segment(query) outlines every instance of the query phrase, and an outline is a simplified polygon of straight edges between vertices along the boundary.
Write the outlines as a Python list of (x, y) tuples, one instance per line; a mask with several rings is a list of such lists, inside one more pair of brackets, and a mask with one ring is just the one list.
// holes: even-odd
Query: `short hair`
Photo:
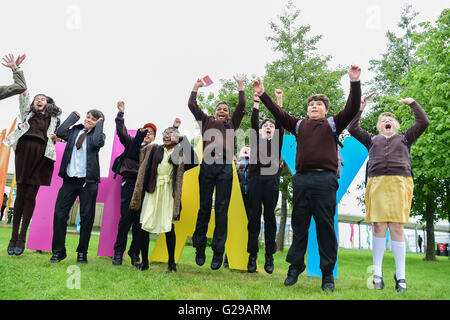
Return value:
[(275, 121), (271, 119), (267, 118), (265, 119), (261, 122), (260, 129), (261, 129), (263, 125), (267, 122), (271, 122), (274, 126), (275, 125)]
[(330, 101), (328, 97), (326, 95), (322, 94), (314, 94), (309, 97), (307, 101), (307, 104), (308, 106), (311, 101), (322, 101), (325, 105), (326, 109), (328, 109), (330, 105)]
[(100, 117), (103, 118), (104, 121), (105, 119), (104, 114), (99, 110), (96, 109), (92, 109), (87, 112), (88, 115), (89, 113), (93, 116), (91, 117), (94, 117), (97, 121)]

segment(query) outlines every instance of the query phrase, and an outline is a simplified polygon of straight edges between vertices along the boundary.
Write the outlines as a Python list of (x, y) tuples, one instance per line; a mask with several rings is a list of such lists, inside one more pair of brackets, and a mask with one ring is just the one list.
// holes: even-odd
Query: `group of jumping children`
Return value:
[[(396, 291), (406, 291), (405, 270), (405, 243), (403, 237), (403, 225), (408, 222), (413, 190), (409, 149), (430, 123), (422, 107), (410, 97), (397, 101), (410, 106), (415, 118), (415, 124), (399, 134), (400, 126), (393, 113), (385, 112), (378, 117), (378, 134), (368, 133), (359, 126), (361, 114), (370, 95), (361, 99), (360, 68), (352, 65), (349, 70), (350, 92), (344, 109), (335, 115), (328, 115), (330, 101), (325, 94), (314, 94), (307, 99), (307, 117), (302, 119), (288, 113), (282, 107), (283, 90), (275, 89), (276, 103), (265, 90), (262, 79), (253, 81), (254, 99), (251, 120), (250, 146), (241, 149), (238, 161), (234, 156), (236, 132), (245, 114), (244, 74), (234, 75), (238, 90), (238, 103), (233, 113), (225, 100), (216, 104), (214, 115), (208, 115), (197, 105), (197, 93), (204, 83), (197, 79), (190, 94), (188, 107), (200, 125), (204, 157), (199, 161), (188, 139), (179, 132), (180, 118), (162, 132), (162, 145), (153, 144), (158, 128), (150, 122), (143, 125), (134, 136), (129, 135), (124, 122), (125, 102), (117, 102), (118, 113), (115, 119), (117, 134), (125, 149), (121, 157), (119, 173), (122, 177), (120, 217), (112, 264), (121, 266), (129, 232), (132, 228), (132, 241), (128, 251), (132, 264), (139, 270), (149, 269), (148, 252), (150, 233), (165, 233), (168, 255), (168, 272), (176, 272), (174, 222), (180, 219), (183, 176), (186, 171), (200, 164), (199, 179), (199, 209), (194, 233), (192, 237), (196, 264), (200, 266), (206, 262), (207, 231), (214, 199), (215, 227), (211, 244), (213, 255), (210, 266), (215, 271), (223, 265), (227, 236), (228, 212), (233, 180), (233, 164), (238, 170), (248, 222), (248, 272), (255, 272), (262, 214), (265, 222), (265, 271), (271, 275), (274, 269), (276, 222), (274, 213), (279, 193), (281, 147), (285, 130), (296, 136), (297, 145), (293, 189), (292, 227), (293, 239), (286, 258), (290, 265), (284, 285), (293, 286), (306, 267), (304, 262), (311, 216), (315, 219), (322, 275), (322, 291), (335, 291), (333, 272), (337, 259), (338, 245), (334, 223), (339, 169), (336, 137), (348, 126), (350, 133), (369, 150), (368, 181), (365, 194), (366, 220), (373, 223), (373, 284), (375, 289), (384, 289), (382, 265), (387, 229), (391, 230), (392, 248), (396, 265), (394, 278)], [(64, 182), (59, 190), (54, 210), (51, 264), (66, 259), (65, 237), (69, 212), (78, 196), (80, 200), (80, 235), (77, 250), (77, 263), (86, 263), (89, 242), (95, 215), (95, 204), (100, 180), (99, 151), (105, 144), (104, 114), (96, 108), (88, 111), (82, 123), (77, 124), (81, 116), (74, 110), (62, 124), (59, 118), (61, 110), (49, 95), (37, 94), (31, 101), (21, 67), (25, 54), (15, 59), (11, 54), (4, 57), (2, 64), (13, 71), (14, 84), (0, 87), (0, 99), (19, 94), (19, 122), (13, 132), (5, 138), (4, 143), (14, 148), (17, 190), (14, 206), (12, 233), (7, 249), (8, 255), (21, 255), (25, 249), (26, 235), (33, 213), (39, 187), (50, 185), (56, 157), (55, 141), (66, 142), (59, 173)], [(259, 121), (259, 107), (262, 102), (275, 118)]]

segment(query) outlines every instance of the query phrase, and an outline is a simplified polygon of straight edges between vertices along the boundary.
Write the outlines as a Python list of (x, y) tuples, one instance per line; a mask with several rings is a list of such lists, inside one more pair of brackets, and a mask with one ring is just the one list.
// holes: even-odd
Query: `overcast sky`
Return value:
[[(187, 106), (188, 97), (196, 79), (208, 74), (216, 84), (202, 90), (206, 92), (219, 90), (219, 79), (231, 79), (234, 73), (263, 75), (265, 64), (271, 62), (275, 56), (266, 38), (270, 33), (269, 21), (277, 21), (287, 1), (247, 0), (234, 0), (148, 1), (138, 0), (120, 1), (42, 0), (38, 1), (24, 0), (21, 1), (3, 1), (0, 9), (1, 55), (26, 53), (27, 57), (22, 66), (31, 96), (41, 92), (52, 97), (63, 110), (62, 121), (75, 109), (83, 115), (91, 108), (101, 109), (105, 115), (105, 130), (107, 141), (100, 154), (102, 177), (107, 175), (115, 126), (114, 119), (117, 112), (116, 102), (123, 99), (126, 103), (125, 122), (129, 129), (135, 129), (147, 122), (154, 122), (160, 130), (157, 141), (161, 141), (161, 132), (177, 117), (181, 118), (183, 131), (192, 137), (194, 133), (193, 118)], [(362, 67), (362, 81), (367, 81), (371, 76), (367, 69), (371, 58), (378, 58), (386, 49), (386, 30), (396, 30), (404, 2), (412, 3), (414, 10), (419, 11), (418, 21), (435, 21), (443, 9), (450, 6), (450, 0), (414, 1), (392, 0), (298, 1), (293, 3), (301, 10), (300, 23), (311, 25), (311, 36), (321, 34), (323, 37), (318, 46), (321, 54), (333, 56), (332, 65), (358, 65)], [(0, 101), (3, 115), (0, 119), (0, 129), (9, 128), (18, 111), (18, 97)], [(10, 84), (12, 78), (10, 70), (0, 66), (0, 84)], [(343, 78), (343, 87), (347, 90), (347, 79)], [(11, 161), (9, 172), (15, 170)]]

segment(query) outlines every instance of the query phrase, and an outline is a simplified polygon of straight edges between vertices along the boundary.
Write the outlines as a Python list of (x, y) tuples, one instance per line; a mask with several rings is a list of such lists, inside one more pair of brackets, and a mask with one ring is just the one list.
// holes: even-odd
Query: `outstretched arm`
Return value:
[(239, 127), (244, 115), (244, 111), (246, 103), (244, 88), (244, 83), (246, 76), (247, 75), (241, 74), (237, 74), (233, 76), (237, 84), (239, 92), (238, 101), (238, 103), (234, 113), (233, 114), (231, 120), (235, 129), (239, 128)]
[(258, 79), (253, 82), (253, 87), (256, 93), (257, 93), (261, 100), (271, 113), (272, 113), (276, 120), (278, 120), (285, 129), (289, 131), (295, 135), (296, 133), (296, 124), (299, 118), (290, 115), (274, 102), (269, 95), (265, 92), (262, 80)]
[(132, 136), (128, 134), (128, 131), (125, 125), (124, 120), (125, 103), (122, 101), (118, 101), (117, 103), (118, 113), (115, 119), (116, 127), (116, 131), (120, 141), (125, 148), (126, 148), (130, 145), (133, 140)]
[(363, 111), (366, 106), (366, 102), (368, 98), (372, 97), (372, 96), (377, 93), (373, 93), (368, 96), (365, 96), (361, 101), (360, 106), (360, 110), (350, 123), (349, 126), (349, 133), (365, 146), (368, 150), (370, 147), (371, 143), (371, 139), (373, 135), (369, 133), (360, 127), (360, 119)]
[(3, 58), (4, 63), (1, 63), (6, 67), (10, 68), (13, 72), (13, 76), (14, 84), (6, 86), (0, 86), (0, 100), (7, 98), (13, 95), (23, 93), (27, 89), (23, 71), (20, 71), (19, 67), (23, 60), (25, 59), (26, 55), (19, 56), (15, 61), (14, 57), (11, 53)]
[(360, 109), (361, 95), (361, 86), (359, 78), (360, 77), (361, 69), (357, 66), (352, 65), (349, 71), (349, 77), (351, 81), (350, 87), (350, 91), (345, 107), (342, 111), (337, 114), (333, 116), (336, 126), (336, 131), (339, 135), (349, 124), (356, 115)]
[(403, 103), (409, 105), (414, 115), (415, 123), (404, 132), (405, 137), (408, 141), (409, 145), (412, 145), (426, 129), (430, 123), (423, 108), (412, 98), (406, 98), (397, 101)]
[(194, 85), (188, 102), (188, 106), (197, 121), (204, 121), (208, 118), (207, 114), (204, 113), (198, 105), (197, 100), (197, 93), (199, 88), (203, 86), (203, 84), (199, 78)]

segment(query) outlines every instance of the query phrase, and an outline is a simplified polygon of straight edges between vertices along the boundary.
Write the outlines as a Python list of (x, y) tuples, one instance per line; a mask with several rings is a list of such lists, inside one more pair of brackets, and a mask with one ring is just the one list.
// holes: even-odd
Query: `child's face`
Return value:
[(271, 139), (272, 138), (275, 131), (275, 125), (270, 121), (265, 121), (260, 130), (260, 132), (263, 138), (267, 139)]
[(214, 114), (216, 120), (225, 121), (229, 119), (229, 109), (227, 105), (225, 104), (219, 104), (216, 108), (215, 112), (215, 116)]
[(39, 96), (36, 96), (33, 102), (33, 105), (37, 110), (42, 111), (45, 107), (47, 103), (47, 99), (46, 97), (42, 95), (37, 95)]
[(94, 118), (91, 113), (88, 113), (85, 120), (84, 121), (84, 128), (88, 131), (95, 127), (97, 123), (98, 119)]
[(379, 121), (377, 125), (379, 131), (386, 136), (390, 136), (397, 132), (399, 128), (400, 127), (398, 122), (395, 118), (388, 116), (382, 116)]
[(248, 147), (243, 147), (240, 151), (239, 158), (248, 157), (250, 157), (250, 148)]
[(147, 128), (148, 131), (147, 132), (146, 137), (145, 135), (143, 142), (144, 140), (144, 143), (148, 144), (154, 141), (155, 137), (155, 133), (152, 128)]
[(173, 129), (166, 129), (163, 133), (163, 143), (165, 147), (170, 149), (171, 147), (175, 146), (178, 142), (178, 137), (176, 133)]
[(328, 110), (323, 102), (319, 100), (313, 100), (309, 102), (308, 107), (307, 113), (309, 118), (311, 119), (318, 120), (324, 118), (328, 112)]

